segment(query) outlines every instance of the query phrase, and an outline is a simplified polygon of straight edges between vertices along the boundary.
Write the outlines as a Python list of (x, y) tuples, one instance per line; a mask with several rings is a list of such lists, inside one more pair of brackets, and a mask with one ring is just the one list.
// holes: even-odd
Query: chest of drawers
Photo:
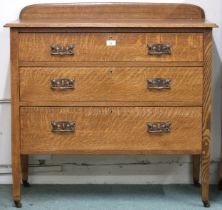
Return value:
[(182, 4), (119, 4), (48, 4), (28, 6), (22, 10), (19, 21), (7, 24), (11, 29), (11, 74), (12, 96), (12, 136), (13, 180), (13, 198), (17, 207), (21, 207), (20, 196), (20, 180), (28, 187), (28, 155), (39, 154), (152, 154), (192, 155), (194, 167), (193, 173), (194, 183), (198, 186), (201, 167), (202, 199), (205, 206), (209, 206), (208, 192), (209, 188), (210, 134), (211, 88), (211, 64), (212, 30), (215, 25), (205, 21), (203, 10), (197, 6)]

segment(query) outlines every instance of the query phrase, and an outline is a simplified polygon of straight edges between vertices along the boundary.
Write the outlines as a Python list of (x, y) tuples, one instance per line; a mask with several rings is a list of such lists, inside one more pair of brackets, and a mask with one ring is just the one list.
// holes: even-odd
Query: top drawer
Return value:
[(203, 33), (20, 33), (19, 44), (19, 61), (44, 61), (53, 62), (72, 61), (76, 62), (91, 61), (149, 61), (158, 62), (163, 61), (167, 62), (194, 61), (203, 61)]

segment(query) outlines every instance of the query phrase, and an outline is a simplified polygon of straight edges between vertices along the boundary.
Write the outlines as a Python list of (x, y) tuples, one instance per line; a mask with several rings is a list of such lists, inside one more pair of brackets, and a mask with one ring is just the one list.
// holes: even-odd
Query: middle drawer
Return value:
[(164, 67), (150, 67), (152, 68), (144, 67), (89, 67), (55, 68), (37, 68), (25, 67), (20, 69), (20, 100), (24, 102), (49, 102), (86, 101), (107, 101), (146, 102), (152, 101), (157, 102), (186, 102), (192, 105), (202, 105), (202, 68), (194, 67), (172, 67), (168, 68)]

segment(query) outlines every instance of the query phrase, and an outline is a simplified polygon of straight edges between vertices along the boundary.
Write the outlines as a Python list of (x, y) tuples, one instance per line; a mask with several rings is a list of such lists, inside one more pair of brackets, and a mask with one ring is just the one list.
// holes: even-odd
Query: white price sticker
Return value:
[(106, 45), (109, 46), (116, 46), (116, 40), (108, 39), (110, 40), (106, 40)]

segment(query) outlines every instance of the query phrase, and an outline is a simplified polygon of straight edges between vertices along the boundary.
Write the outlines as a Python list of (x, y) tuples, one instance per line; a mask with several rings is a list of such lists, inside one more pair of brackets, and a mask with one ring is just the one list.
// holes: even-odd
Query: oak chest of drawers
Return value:
[(205, 21), (203, 10), (197, 6), (182, 4), (119, 4), (63, 4), (35, 5), (24, 8), (21, 13), (19, 21), (5, 25), (11, 28), (11, 72), (12, 94), (12, 141), (13, 173), (13, 198), (17, 207), (21, 207), (20, 198), (20, 180), (22, 179), (24, 186), (28, 186), (28, 155), (37, 154), (152, 154), (192, 155), (194, 167), (193, 174), (194, 183), (198, 186), (201, 167), (202, 199), (205, 206), (209, 206), (208, 192), (209, 186), (211, 89), (211, 63), (212, 29), (215, 25)]

